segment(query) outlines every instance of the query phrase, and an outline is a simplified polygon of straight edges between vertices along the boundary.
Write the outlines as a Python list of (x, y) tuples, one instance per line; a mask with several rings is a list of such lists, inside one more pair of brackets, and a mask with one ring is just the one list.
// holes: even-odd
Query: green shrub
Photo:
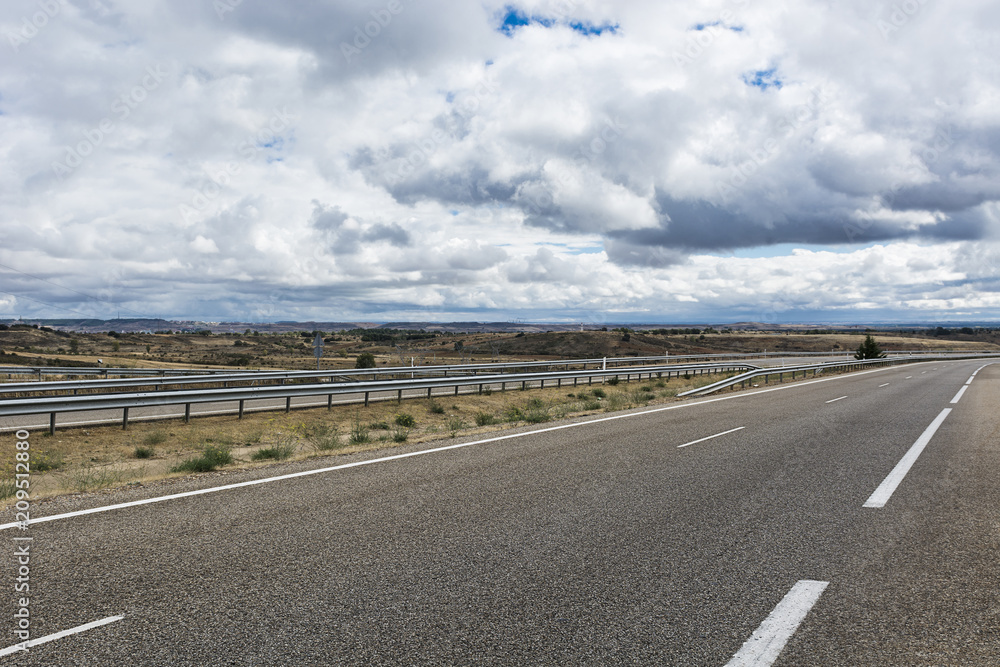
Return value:
[(381, 421), (374, 422), (369, 425), (370, 430), (389, 430), (390, 427), (387, 421), (382, 420)]
[(440, 404), (435, 401), (431, 401), (429, 407), (430, 412), (436, 414), (445, 414), (445, 408)]
[(392, 430), (392, 438), (393, 442), (400, 443), (406, 442), (408, 439), (408, 429), (401, 425), (396, 425)]
[(535, 424), (545, 422), (550, 420), (551, 416), (547, 410), (543, 408), (533, 408), (524, 413), (523, 418), (526, 423)]
[(596, 399), (587, 399), (583, 404), (583, 409), (588, 411), (600, 409), (601, 405), (600, 401)]
[(337, 449), (343, 446), (340, 440), (339, 430), (337, 426), (323, 423), (314, 423), (307, 425), (302, 425), (299, 429), (301, 434), (308, 444), (318, 451), (329, 451)]
[(497, 422), (495, 415), (485, 412), (478, 412), (475, 416), (475, 422), (478, 427), (487, 426), (496, 424)]
[(371, 441), (369, 428), (356, 420), (352, 426), (349, 438), (350, 444), (355, 445), (365, 444)]
[(414, 427), (416, 424), (416, 419), (411, 415), (406, 413), (402, 413), (395, 416), (395, 424), (399, 426), (410, 428)]
[(376, 368), (376, 361), (374, 355), (371, 353), (362, 353), (357, 356), (355, 367), (357, 369), (361, 369)]
[(199, 473), (212, 471), (221, 466), (231, 464), (233, 460), (231, 453), (227, 447), (214, 445), (209, 444), (205, 446), (202, 455), (197, 457), (186, 460), (173, 467), (170, 472), (188, 472)]
[(607, 394), (604, 389), (600, 388), (595, 388), (592, 392), (593, 396), (597, 398), (605, 398)]
[(614, 393), (609, 395), (607, 399), (603, 404), (604, 410), (608, 412), (619, 410), (625, 408), (625, 396), (621, 393)]
[(155, 452), (152, 447), (136, 446), (133, 453), (136, 459), (149, 459), (154, 457)]
[(165, 442), (167, 438), (167, 434), (161, 430), (158, 430), (147, 433), (143, 439), (143, 444), (151, 447), (157, 445), (159, 445)]
[(61, 452), (44, 451), (37, 454), (32, 455), (30, 462), (30, 468), (32, 472), (45, 472), (60, 469), (64, 464)]
[(453, 416), (448, 419), (447, 426), (452, 438), (456, 436), (458, 431), (462, 430), (465, 426), (464, 420), (459, 416)]
[(522, 410), (516, 406), (511, 406), (506, 408), (503, 414), (503, 419), (507, 422), (515, 423), (521, 421), (523, 414)]
[(251, 461), (259, 461), (272, 459), (275, 460), (284, 460), (290, 458), (294, 453), (295, 448), (294, 443), (287, 441), (275, 444), (266, 448), (260, 449), (253, 453), (251, 457)]
[(204, 448), (203, 456), (218, 466), (227, 465), (233, 463), (233, 457), (227, 445), (209, 445)]
[(607, 384), (611, 386), (617, 386), (620, 382), (620, 378), (617, 376), (613, 376), (606, 381), (606, 385)]

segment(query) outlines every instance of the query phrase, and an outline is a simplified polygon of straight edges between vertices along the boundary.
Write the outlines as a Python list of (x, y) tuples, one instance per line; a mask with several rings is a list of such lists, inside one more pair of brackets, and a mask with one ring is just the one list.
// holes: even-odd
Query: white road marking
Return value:
[(742, 430), (746, 427), (740, 427), (731, 429), (724, 432), (709, 436), (690, 442), (683, 444), (678, 446), (678, 448), (682, 448), (722, 436), (731, 433)]
[(841, 400), (846, 399), (848, 396), (845, 395), (838, 398), (832, 399), (824, 402), (827, 403), (827, 404)]
[(118, 621), (123, 619), (123, 616), (112, 616), (101, 620), (95, 621), (66, 630), (34, 639), (18, 644), (0, 650), (0, 656), (10, 655), (21, 651), (25, 651), (35, 646), (59, 639)]
[(945, 408), (926, 429), (875, 491), (863, 505), (867, 508), (880, 508), (884, 507), (917, 459), (951, 411), (951, 408)]
[(889, 384), (891, 383), (886, 383), (879, 385), (879, 389), (880, 388), (891, 385)]
[(914, 377), (912, 376), (907, 376), (903, 379), (911, 379)]
[(800, 580), (792, 588), (728, 663), (724, 667), (765, 667), (771, 665), (776, 661), (786, 644), (829, 584), (829, 582), (809, 580)]
[(969, 385), (963, 385), (954, 397), (950, 402), (952, 404), (957, 404), (967, 389)]
[(969, 380), (964, 384), (969, 385), (973, 382), (973, 381), (975, 378), (975, 376), (973, 376), (969, 378)]
[[(740, 400), (773, 392), (797, 389), (813, 384), (855, 378), (872, 373), (884, 372), (892, 368), (886, 367), (802, 382), (751, 392), (741, 392), (733, 395), (693, 401), (656, 408), (567, 424), (541, 429), (403, 454), (272, 477), (169, 495), (66, 513), (30, 519), (30, 525), (67, 518), (162, 502), (179, 498), (201, 495), (227, 490), (319, 474), (333, 471), (466, 447), (609, 421), (624, 419), (730, 400)], [(0, 531), (22, 526), (19, 522), (0, 524)]]

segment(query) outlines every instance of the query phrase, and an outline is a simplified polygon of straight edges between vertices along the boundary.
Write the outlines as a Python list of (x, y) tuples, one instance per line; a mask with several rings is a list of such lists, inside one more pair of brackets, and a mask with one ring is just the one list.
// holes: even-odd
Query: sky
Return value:
[(805, 322), (982, 321), (1000, 318), (1000, 4), (985, 0), (818, 1), (484, 0), (4, 0), (0, 19), (0, 318), (143, 317), (216, 321), (298, 321)]

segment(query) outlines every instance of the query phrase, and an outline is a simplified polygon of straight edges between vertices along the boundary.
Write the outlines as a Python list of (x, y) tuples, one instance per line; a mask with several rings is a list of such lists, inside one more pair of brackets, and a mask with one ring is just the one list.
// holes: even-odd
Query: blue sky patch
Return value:
[(530, 16), (515, 7), (507, 6), (504, 11), (505, 11), (504, 17), (499, 29), (507, 36), (512, 36), (515, 31), (519, 28), (533, 24), (537, 24), (546, 27), (550, 27), (555, 24), (554, 20), (538, 16)]
[(720, 26), (734, 32), (744, 32), (744, 26), (725, 26), (722, 21), (715, 20), (707, 23), (698, 23), (693, 26), (693, 30), (698, 31), (703, 31), (711, 27), (715, 27)]
[[(559, 22), (555, 19), (539, 15), (531, 15), (513, 6), (507, 5), (501, 14), (502, 20), (497, 30), (510, 37), (520, 28), (531, 25), (539, 25), (549, 28), (556, 26)], [(617, 24), (606, 23), (598, 25), (589, 22), (577, 21), (568, 21), (564, 25), (581, 34), (588, 36), (599, 36), (605, 33), (616, 34), (621, 27)]]
[(743, 75), (743, 81), (748, 85), (756, 87), (765, 90), (773, 87), (779, 89), (783, 88), (783, 81), (777, 77), (777, 67), (766, 70), (759, 70), (755, 72)]
[(568, 24), (573, 30), (587, 36), (599, 36), (606, 32), (616, 34), (620, 26), (617, 24), (605, 24), (598, 26), (590, 23), (576, 22), (572, 22)]

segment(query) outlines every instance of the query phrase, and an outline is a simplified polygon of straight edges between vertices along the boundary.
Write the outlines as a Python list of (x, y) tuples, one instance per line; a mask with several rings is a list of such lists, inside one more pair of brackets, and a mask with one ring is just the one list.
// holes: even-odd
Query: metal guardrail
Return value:
[[(126, 389), (136, 387), (152, 387), (157, 390), (161, 387), (176, 385), (223, 384), (227, 386), (231, 383), (262, 383), (270, 381), (282, 384), (287, 380), (306, 380), (327, 378), (330, 383), (341, 377), (346, 382), (351, 378), (370, 376), (373, 381), (378, 380), (378, 375), (391, 376), (383, 379), (404, 379), (408, 374), (412, 380), (418, 376), (429, 377), (441, 376), (448, 377), (449, 372), (472, 370), (472, 376), (477, 376), (479, 370), (496, 370), (494, 366), (477, 366), (470, 367), (446, 366), (424, 367), (391, 367), (379, 369), (361, 369), (341, 371), (269, 371), (229, 376), (210, 375), (206, 376), (188, 376), (164, 378), (139, 378), (95, 380), (36, 381), (13, 383), (0, 383), (0, 394), (71, 391), (75, 394), (81, 391)], [(603, 360), (578, 360), (574, 362), (549, 363), (543, 362), (503, 366), (512, 370), (541, 366), (564, 365), (582, 365), (584, 371), (591, 362), (603, 367)], [(671, 365), (672, 370), (697, 370), (719, 364), (703, 364)], [(621, 369), (629, 366), (616, 366)]]
[(185, 404), (185, 421), (190, 419), (190, 405), (205, 403), (238, 402), (237, 414), (242, 418), (247, 401), (284, 398), (286, 411), (291, 410), (291, 399), (295, 397), (327, 395), (329, 409), (335, 395), (363, 394), (365, 406), (373, 393), (395, 392), (399, 401), (407, 391), (426, 390), (429, 398), (435, 388), (453, 388), (457, 396), (461, 387), (478, 385), (480, 391), (499, 385), (502, 392), (510, 384), (520, 384), (523, 389), (536, 381), (543, 389), (546, 382), (554, 382), (560, 387), (564, 381), (586, 379), (591, 384), (595, 378), (621, 377), (641, 379), (686, 374), (709, 374), (754, 368), (745, 363), (724, 363), (681, 366), (669, 365), (515, 374), (471, 375), (452, 377), (373, 381), (200, 389), (42, 397), (28, 397), (0, 400), (0, 417), (50, 414), (50, 434), (55, 432), (56, 417), (58, 413), (116, 409), (123, 410), (122, 423), (126, 428), (129, 421), (129, 409)]
[(811, 370), (814, 376), (825, 370), (833, 370), (841, 368), (851, 371), (864, 367), (873, 367), (939, 360), (950, 360), (966, 358), (973, 358), (994, 357), (998, 355), (988, 354), (888, 357), (870, 360), (860, 360), (854, 359), (842, 362), (828, 362), (821, 364), (781, 367), (772, 367), (753, 370), (698, 388), (678, 394), (678, 397), (706, 395), (727, 387), (735, 387), (738, 383), (745, 387), (747, 382), (763, 376), (766, 384), (769, 377), (777, 375), (779, 383), (783, 381), (785, 375), (791, 374), (791, 379), (795, 379), (796, 373), (802, 373), (803, 377)]
[[(45, 375), (87, 376), (94, 375), (106, 378), (112, 376), (170, 377), (199, 375), (238, 376), (266, 373), (286, 373), (304, 377), (324, 377), (333, 374), (344, 376), (365, 375), (375, 370), (380, 373), (428, 372), (438, 370), (456, 372), (511, 368), (526, 368), (597, 364), (606, 363), (614, 366), (644, 363), (669, 363), (682, 360), (706, 360), (767, 358), (805, 356), (852, 356), (854, 351), (836, 351), (806, 352), (773, 350), (768, 352), (724, 353), (580, 359), (537, 361), (501, 362), (496, 363), (385, 367), (377, 369), (328, 369), (316, 371), (303, 371), (281, 370), (263, 371), (258, 369), (164, 368), (80, 367), (33, 366), (0, 366), (0, 375), (33, 375), (40, 378)], [(937, 351), (910, 350), (906, 351), (888, 351), (889, 356), (952, 353)]]
[(723, 357), (738, 357), (743, 355), (685, 355), (681, 356), (623, 357), (504, 362), (495, 362), (479, 364), (451, 364), (385, 367), (370, 369), (329, 369), (313, 371), (244, 369), (160, 368), (65, 367), (35, 366), (10, 366), (0, 367), (0, 375), (58, 375), (78, 376), (97, 375), (104, 377), (115, 376), (123, 377), (128, 376), (188, 376), (192, 375), (241, 376), (257, 374), (290, 374), (286, 377), (324, 377), (333, 374), (343, 376), (366, 375), (374, 373), (399, 374), (413, 372), (459, 372), (498, 369), (510, 369), (598, 364), (616, 366), (646, 363), (663, 363), (675, 359)]

